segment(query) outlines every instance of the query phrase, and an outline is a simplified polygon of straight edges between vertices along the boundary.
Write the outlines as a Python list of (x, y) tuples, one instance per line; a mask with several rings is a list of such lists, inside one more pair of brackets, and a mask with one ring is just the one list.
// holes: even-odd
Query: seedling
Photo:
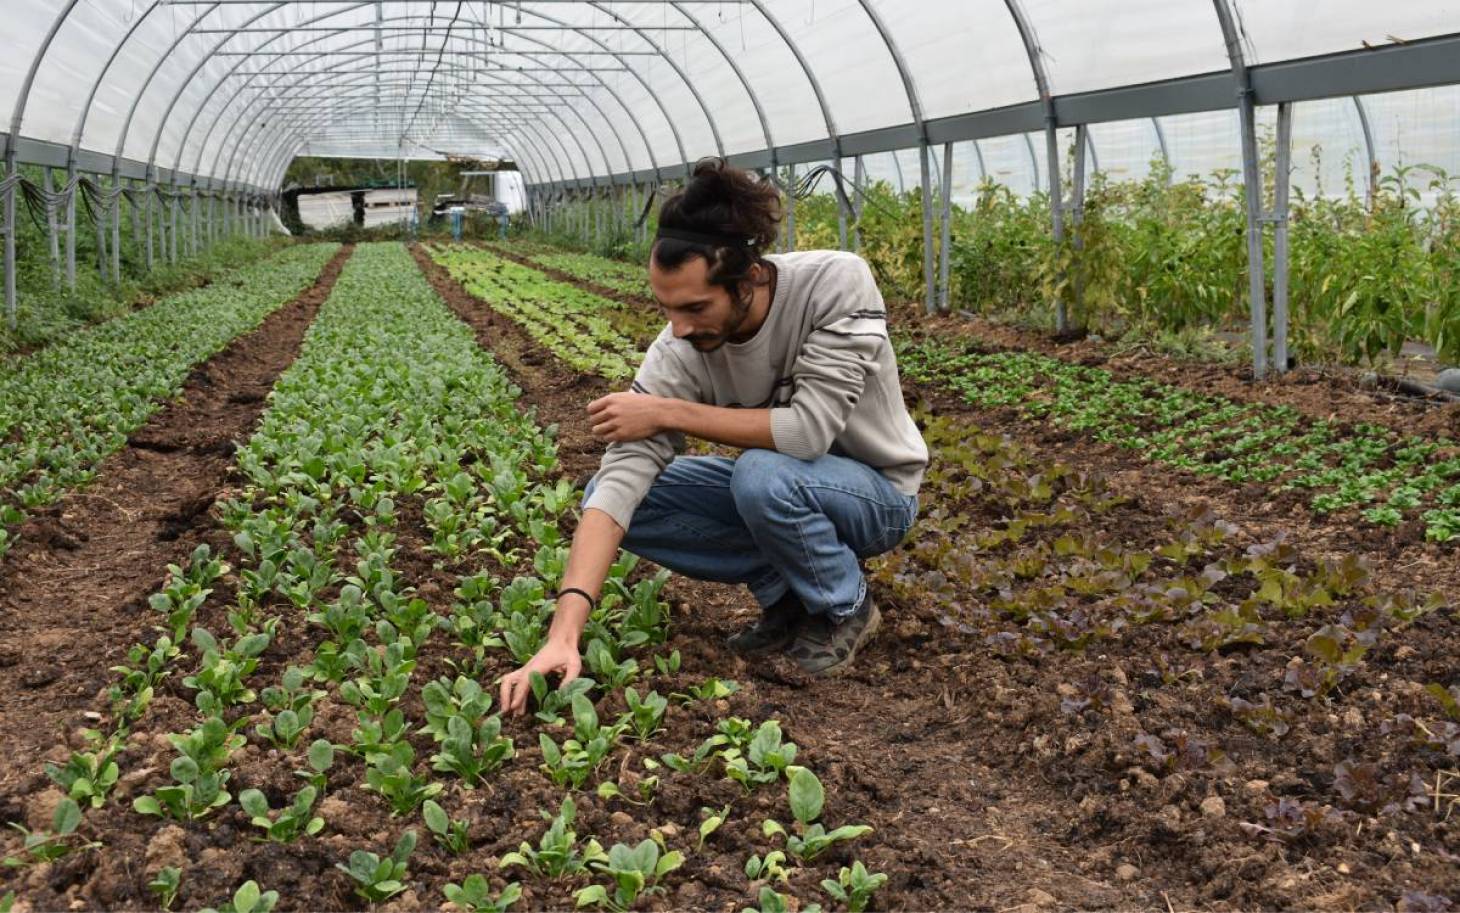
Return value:
[(423, 804), (422, 810), (425, 823), (439, 844), (449, 852), (460, 855), (468, 848), (467, 822), (451, 819), (444, 809), (434, 800), (428, 799)]
[(794, 833), (789, 833), (778, 822), (768, 819), (764, 821), (762, 829), (765, 836), (779, 835), (785, 838), (787, 851), (802, 862), (809, 862), (837, 842), (855, 839), (871, 832), (872, 827), (864, 825), (845, 825), (828, 832), (818, 820), (824, 804), (824, 789), (819, 780), (808, 768), (793, 767), (788, 770), (790, 806), (795, 820)]
[(422, 689), (422, 699), (426, 709), (427, 722), (420, 731), (430, 733), (438, 743), (448, 738), (447, 724), (452, 718), (459, 717), (473, 725), (479, 723), (490, 710), (492, 700), (490, 695), (475, 679), (462, 675), (453, 681), (444, 677), (428, 683)]
[(455, 715), (447, 720), (447, 734), (440, 744), (440, 750), (432, 756), (433, 770), (455, 773), (461, 777), (466, 788), (471, 788), (483, 781), (486, 775), (496, 771), (515, 753), (512, 739), (501, 736), (501, 719), (496, 714), (473, 724), (465, 715)]
[(577, 846), (577, 833), (572, 829), (577, 807), (570, 797), (565, 797), (557, 817), (544, 812), (542, 816), (550, 822), (548, 829), (540, 839), (536, 848), (523, 841), (518, 851), (504, 854), (499, 867), (520, 866), (539, 876), (557, 879), (587, 871), (589, 863), (606, 858), (599, 843), (591, 838), (581, 852)]
[(581, 788), (613, 749), (626, 724), (620, 723), (607, 727), (601, 725), (596, 710), (587, 697), (580, 694), (573, 697), (571, 703), (574, 720), (574, 737), (566, 740), (560, 748), (548, 734), (539, 732), (539, 742), (544, 758), (543, 767), (556, 785), (571, 785), (574, 789)]
[(147, 886), (148, 890), (157, 898), (159, 907), (165, 911), (169, 910), (175, 901), (180, 888), (181, 876), (180, 868), (168, 866), (160, 869)]
[(735, 747), (726, 748), (722, 755), (725, 761), (726, 776), (740, 784), (749, 792), (758, 785), (776, 782), (795, 760), (797, 749), (796, 743), (783, 742), (779, 721), (769, 719), (759, 726), (744, 753)]
[[(660, 779), (656, 776), (647, 776), (639, 779), (635, 785), (635, 789), (639, 796), (640, 800), (634, 800), (622, 791), (618, 783), (608, 780), (601, 782), (596, 790), (598, 797), (606, 799), (615, 798), (633, 805), (647, 805), (652, 802)], [(646, 764), (654, 764), (650, 759), (645, 759)]]
[(249, 880), (237, 889), (230, 901), (220, 909), (206, 908), (200, 913), (270, 913), (278, 903), (279, 895), (277, 891), (262, 891), (254, 880)]
[(403, 881), (407, 871), (407, 860), (416, 847), (417, 837), (415, 831), (407, 830), (399, 839), (391, 855), (383, 859), (373, 852), (358, 849), (350, 854), (348, 865), (337, 863), (336, 868), (342, 870), (354, 881), (357, 895), (372, 904), (383, 902), (405, 890), (407, 885)]
[(119, 776), (119, 768), (114, 759), (123, 746), (116, 736), (105, 738), (97, 730), (86, 730), (84, 735), (92, 750), (73, 752), (65, 767), (50, 763), (45, 764), (46, 774), (73, 799), (97, 809), (102, 806)]
[(297, 792), (290, 804), (275, 813), (269, 807), (267, 799), (262, 792), (256, 789), (248, 789), (241, 792), (238, 798), (238, 802), (254, 826), (263, 829), (266, 839), (273, 842), (288, 843), (306, 835), (312, 836), (319, 833), (325, 825), (324, 818), (311, 815), (319, 792), (314, 785), (306, 785)]
[(155, 686), (169, 674), (169, 665), (179, 654), (180, 650), (169, 636), (161, 635), (152, 647), (137, 643), (128, 651), (126, 664), (114, 667), (110, 671), (120, 677), (119, 681), (108, 689), (108, 699), (121, 727), (125, 727), (141, 716), (151, 702)]
[(529, 674), (529, 681), (534, 700), (538, 708), (535, 714), (537, 719), (550, 725), (558, 725), (564, 722), (563, 711), (569, 709), (574, 698), (580, 695), (585, 695), (597, 685), (592, 678), (580, 677), (560, 688), (556, 689), (549, 685), (545, 677), (536, 671)]
[[(741, 913), (791, 913), (795, 908), (792, 899), (778, 893), (768, 885), (764, 885), (760, 889), (757, 907), (747, 907), (742, 909)], [(799, 913), (823, 913), (820, 904), (814, 903), (799, 907)]]
[(366, 788), (379, 793), (389, 801), (395, 815), (410, 814), (425, 800), (441, 793), (444, 788), (443, 784), (417, 775), (413, 770), (414, 752), (409, 743), (399, 742), (386, 753), (371, 755), (366, 773)]
[(270, 644), (271, 634), (259, 633), (242, 636), (224, 649), (205, 628), (197, 627), (192, 632), (192, 641), (203, 653), (197, 674), (183, 678), (183, 685), (199, 691), (194, 703), (206, 715), (221, 715), (224, 710), (238, 704), (251, 703), (256, 699), (256, 693), (245, 684), (245, 680), (258, 666), (258, 657)]
[(731, 806), (727, 805), (719, 810), (707, 807), (701, 807), (700, 812), (702, 819), (698, 829), (699, 841), (696, 849), (702, 850), (708, 837), (716, 831), (728, 817)]
[(11, 822), (10, 826), (20, 832), (24, 836), (23, 849), (24, 857), (6, 857), (3, 864), (8, 867), (16, 867), (55, 860), (77, 849), (88, 849), (100, 846), (97, 842), (79, 842), (76, 832), (82, 817), (81, 809), (75, 800), (63, 797), (54, 811), (50, 830), (32, 832), (19, 823)]
[(636, 690), (630, 686), (624, 693), (628, 709), (627, 720), (635, 737), (641, 741), (647, 741), (662, 730), (663, 719), (669, 702), (655, 691), (650, 691), (641, 698)]
[(849, 868), (844, 866), (840, 870), (837, 880), (826, 879), (820, 883), (824, 891), (847, 907), (848, 913), (863, 913), (866, 909), (872, 894), (886, 884), (888, 876), (882, 873), (870, 873), (859, 859)]
[(480, 874), (468, 875), (461, 885), (447, 884), (443, 890), (446, 900), (467, 913), (504, 913), (521, 898), (522, 892), (520, 884), (516, 882), (509, 882), (496, 897), (491, 896), (490, 887), (485, 877)]
[(726, 698), (740, 690), (740, 686), (735, 682), (712, 677), (682, 693), (673, 693), (671, 697), (684, 703), (690, 703), (696, 701), (712, 701)]
[(589, 885), (575, 893), (575, 902), (578, 907), (592, 905), (616, 911), (629, 910), (642, 894), (660, 891), (659, 882), (665, 875), (681, 866), (684, 861), (683, 854), (676, 850), (661, 854), (659, 845), (653, 839), (645, 839), (633, 848), (621, 843), (610, 848), (606, 859), (597, 860), (592, 864), (594, 869), (611, 877), (614, 883), (612, 893), (603, 885)]
[(654, 664), (657, 672), (661, 675), (668, 675), (677, 674), (680, 670), (682, 661), (679, 649), (675, 649), (669, 655), (655, 654), (654, 659)]
[(380, 754), (387, 754), (399, 743), (404, 740), (406, 733), (406, 726), (403, 712), (397, 707), (378, 719), (374, 719), (367, 713), (358, 714), (359, 728), (352, 731), (352, 751), (367, 758)]
[(785, 867), (786, 859), (785, 853), (779, 850), (772, 850), (763, 857), (755, 854), (748, 858), (744, 867), (745, 875), (752, 881), (762, 880), (769, 881), (773, 879), (785, 884), (789, 882), (789, 873)]

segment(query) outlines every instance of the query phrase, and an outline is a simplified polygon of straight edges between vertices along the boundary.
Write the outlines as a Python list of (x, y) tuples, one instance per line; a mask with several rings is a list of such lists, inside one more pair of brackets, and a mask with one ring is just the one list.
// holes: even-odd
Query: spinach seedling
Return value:
[(417, 837), (415, 831), (407, 830), (399, 839), (391, 855), (383, 859), (375, 853), (363, 850), (356, 850), (350, 854), (348, 865), (337, 863), (336, 867), (343, 871), (355, 882), (357, 895), (372, 904), (382, 902), (404, 891), (406, 887), (404, 880), (407, 869), (407, 860), (416, 847)]
[(65, 767), (48, 762), (44, 767), (48, 776), (74, 800), (87, 803), (94, 808), (101, 807), (120, 774), (115, 758), (123, 746), (116, 736), (105, 738), (97, 730), (85, 730), (84, 735), (92, 750), (73, 752)]
[(563, 711), (569, 709), (574, 698), (579, 695), (585, 695), (597, 685), (591, 677), (579, 677), (561, 688), (553, 689), (542, 674), (534, 671), (529, 676), (529, 681), (534, 700), (538, 708), (535, 714), (536, 718), (549, 725), (558, 725), (564, 722)]
[(395, 815), (407, 814), (413, 811), (425, 800), (441, 793), (445, 785), (417, 775), (412, 768), (415, 753), (408, 742), (398, 742), (388, 753), (371, 755), (366, 773), (366, 788), (379, 793), (389, 801)]
[(786, 859), (785, 853), (779, 850), (772, 850), (763, 857), (754, 853), (745, 863), (744, 870), (747, 877), (752, 881), (776, 879), (785, 885), (789, 879), (789, 873), (785, 867)]
[(254, 826), (263, 829), (267, 840), (274, 842), (288, 843), (306, 835), (313, 836), (323, 829), (325, 823), (324, 818), (310, 815), (320, 792), (312, 785), (305, 785), (295, 795), (291, 803), (275, 813), (271, 811), (267, 799), (262, 792), (256, 789), (248, 789), (241, 792), (238, 798), (238, 802)]
[(238, 888), (229, 902), (219, 909), (205, 908), (199, 913), (270, 913), (278, 903), (279, 895), (276, 890), (262, 891), (255, 881), (249, 880)]
[(572, 829), (577, 807), (570, 797), (565, 797), (557, 816), (541, 813), (550, 823), (548, 829), (540, 839), (536, 848), (525, 842), (521, 843), (518, 851), (504, 854), (498, 867), (520, 866), (541, 877), (558, 878), (587, 871), (588, 863), (606, 858), (599, 843), (591, 838), (580, 853), (577, 844), (577, 833)]
[(637, 739), (641, 741), (647, 741), (662, 730), (662, 723), (669, 701), (655, 691), (650, 691), (641, 698), (636, 689), (629, 687), (624, 692), (628, 710), (626, 715), (627, 721)]
[(600, 884), (589, 885), (575, 893), (576, 906), (593, 905), (615, 911), (625, 911), (632, 907), (641, 895), (662, 890), (659, 883), (663, 876), (680, 867), (684, 861), (683, 854), (677, 850), (661, 854), (659, 845), (653, 839), (646, 839), (632, 847), (619, 843), (610, 848), (606, 859), (594, 861), (593, 866), (598, 872), (608, 874), (613, 880), (613, 891)]
[(466, 913), (504, 913), (521, 898), (522, 892), (520, 884), (516, 882), (508, 883), (496, 897), (491, 896), (490, 887), (485, 877), (480, 874), (471, 874), (460, 885), (448, 884), (444, 887), (443, 892), (447, 900)]
[(472, 788), (483, 781), (486, 775), (497, 770), (515, 753), (512, 739), (501, 736), (501, 719), (497, 714), (472, 724), (466, 717), (458, 714), (447, 721), (447, 735), (440, 745), (440, 750), (432, 756), (433, 770), (455, 773), (462, 778), (464, 786)]
[(49, 862), (64, 856), (76, 849), (89, 849), (102, 845), (96, 842), (78, 843), (76, 831), (81, 821), (82, 813), (76, 801), (70, 798), (63, 798), (53, 812), (51, 830), (32, 832), (19, 823), (11, 822), (10, 826), (20, 832), (24, 838), (22, 849), (26, 857), (6, 857), (3, 864), (8, 867), (17, 867), (33, 863)]
[(468, 848), (467, 825), (465, 821), (451, 819), (443, 807), (433, 800), (429, 799), (424, 802), (422, 809), (424, 821), (438, 843), (449, 852), (460, 855)]
[(846, 906), (849, 913), (863, 913), (866, 909), (872, 894), (883, 886), (889, 878), (885, 873), (870, 873), (859, 859), (849, 868), (844, 866), (840, 870), (837, 880), (826, 879), (820, 883), (826, 893)]
[(763, 822), (762, 830), (766, 837), (778, 834), (786, 838), (787, 851), (801, 861), (808, 862), (837, 842), (855, 839), (871, 832), (872, 827), (864, 825), (845, 825), (828, 832), (816, 819), (820, 817), (825, 797), (824, 789), (819, 780), (808, 768), (792, 767), (788, 769), (790, 782), (789, 787), (790, 807), (796, 820), (795, 833), (789, 833), (778, 822), (768, 819)]
[(156, 897), (160, 908), (165, 911), (170, 910), (180, 888), (181, 874), (179, 867), (167, 866), (160, 869), (147, 885), (148, 891)]

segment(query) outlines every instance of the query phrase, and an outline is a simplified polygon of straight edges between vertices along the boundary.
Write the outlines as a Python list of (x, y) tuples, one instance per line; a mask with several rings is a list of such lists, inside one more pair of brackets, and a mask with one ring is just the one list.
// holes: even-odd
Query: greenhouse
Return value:
[(0, 324), (0, 745), (0, 910), (774, 910), (1355, 909), (1440, 912), (1460, 906), (1460, 293), (1460, 4), (1153, 0), (12, 0), (0, 44), (4, 317)]

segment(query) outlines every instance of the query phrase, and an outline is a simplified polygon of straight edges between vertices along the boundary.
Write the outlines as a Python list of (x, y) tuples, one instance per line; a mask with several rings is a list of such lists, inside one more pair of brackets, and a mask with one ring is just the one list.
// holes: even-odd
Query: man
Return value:
[[(611, 443), (587, 492), (547, 642), (531, 660), (501, 682), (501, 708), (511, 714), (526, 710), (529, 673), (560, 673), (565, 683), (579, 676), (579, 638), (620, 547), (690, 577), (748, 586), (763, 610), (758, 623), (728, 639), (730, 648), (745, 655), (784, 649), (806, 672), (819, 676), (843, 671), (874, 632), (880, 619), (859, 562), (896, 546), (915, 520), (918, 488), (928, 460), (926, 445), (905, 407), (882, 299), (865, 260), (834, 250), (762, 256), (778, 235), (779, 197), (773, 187), (717, 159), (700, 162), (686, 187), (664, 203), (649, 266), (650, 285), (669, 323), (649, 349), (629, 392), (610, 394), (588, 405), (595, 434)], [(675, 456), (687, 435), (743, 450), (738, 458)]]

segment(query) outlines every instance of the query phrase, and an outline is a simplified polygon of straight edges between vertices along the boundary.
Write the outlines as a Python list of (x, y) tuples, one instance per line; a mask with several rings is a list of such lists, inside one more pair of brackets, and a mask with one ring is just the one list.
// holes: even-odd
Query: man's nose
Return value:
[(683, 339), (693, 334), (693, 328), (689, 321), (671, 319), (671, 326), (674, 337)]

